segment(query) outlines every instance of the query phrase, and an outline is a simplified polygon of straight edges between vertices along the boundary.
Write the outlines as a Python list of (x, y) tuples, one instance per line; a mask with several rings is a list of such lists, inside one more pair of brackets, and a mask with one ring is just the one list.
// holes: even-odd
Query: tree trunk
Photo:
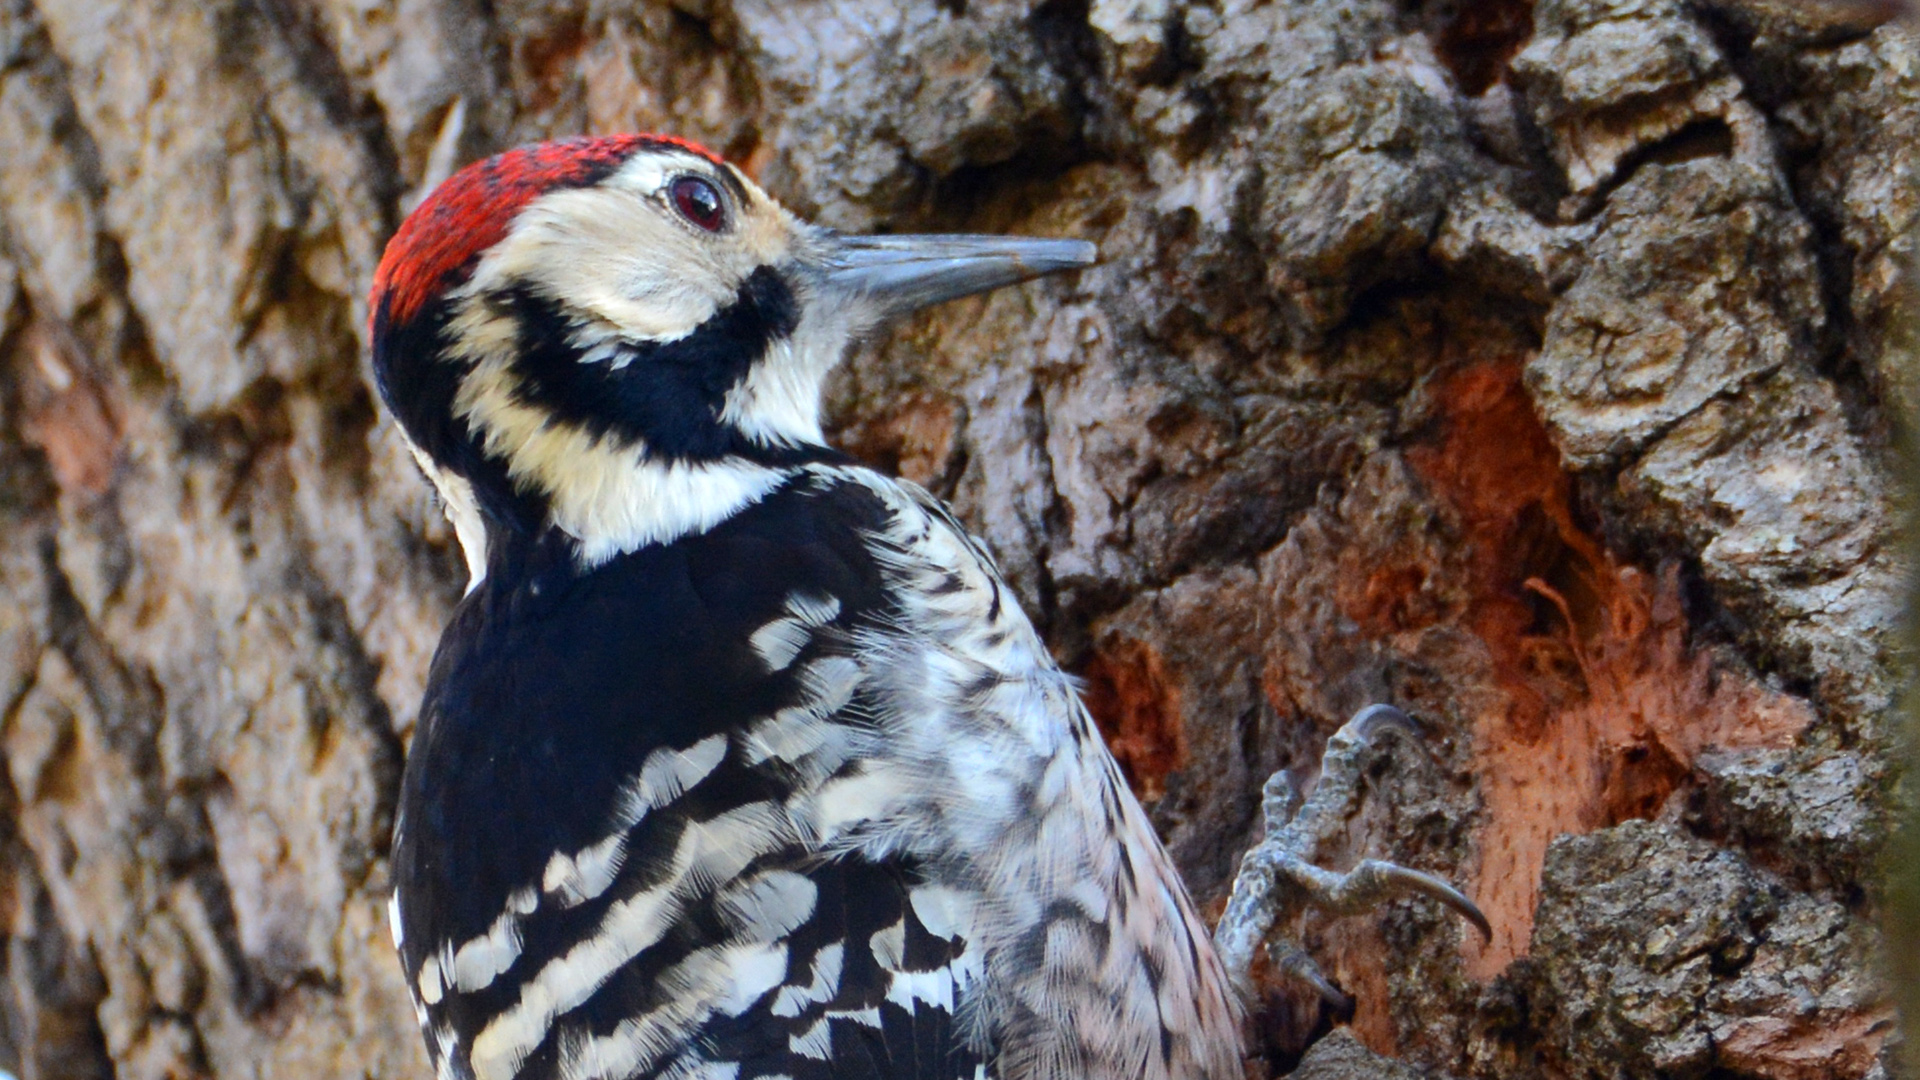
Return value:
[[(851, 359), (831, 388), (836, 438), (853, 452), (935, 489), (988, 544), (1087, 698), (1200, 901), (1218, 911), (1273, 769), (1311, 780), (1324, 738), (1359, 706), (1391, 700), (1419, 717), (1427, 752), (1385, 755), (1333, 866), (1386, 857), (1457, 880), (1494, 922), (1488, 943), (1426, 901), (1293, 928), (1356, 1002), (1350, 1030), (1311, 1049), (1299, 1076), (1393, 1075), (1374, 1053), (1456, 1077), (1868, 1077), (1895, 1069), (1873, 873), (1893, 807), (1894, 651), (1904, 603), (1893, 490), (1899, 421), (1920, 399), (1908, 305), (1920, 59), (1915, 37), (1859, 8), (1804, 8), (1784, 0), (1280, 0), (0, 0), (0, 754), (5, 1065), (23, 1077), (425, 1077), (425, 1059), (383, 923), (393, 799), (430, 652), (465, 577), (452, 537), (369, 387), (362, 299), (386, 235), (429, 187), (461, 163), (515, 143), (583, 131), (673, 131), (728, 154), (799, 212), (843, 229), (1007, 231), (1095, 239), (1100, 267), (932, 311)], [(1330, 1019), (1277, 975), (1259, 1012), (1260, 1075), (1287, 1070)]]

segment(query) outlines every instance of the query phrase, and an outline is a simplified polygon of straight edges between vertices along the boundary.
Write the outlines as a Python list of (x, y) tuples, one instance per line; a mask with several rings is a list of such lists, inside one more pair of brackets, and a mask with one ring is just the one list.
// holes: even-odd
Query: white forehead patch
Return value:
[(642, 151), (631, 156), (627, 162), (603, 183), (607, 187), (621, 188), (643, 196), (656, 196), (664, 188), (669, 178), (683, 174), (698, 166), (680, 155), (669, 152), (652, 152)]

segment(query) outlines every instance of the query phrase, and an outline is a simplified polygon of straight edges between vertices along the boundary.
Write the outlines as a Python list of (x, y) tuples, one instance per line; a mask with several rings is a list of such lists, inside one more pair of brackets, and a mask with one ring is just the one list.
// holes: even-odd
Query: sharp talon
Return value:
[(1464, 896), (1460, 894), (1458, 904), (1448, 904), (1474, 926), (1482, 936), (1483, 943), (1491, 943), (1492, 935), (1490, 922), (1475, 904)]
[(1490, 942), (1492, 937), (1490, 923), (1484, 914), (1470, 899), (1446, 881), (1427, 873), (1389, 863), (1376, 864), (1382, 876), (1404, 890), (1427, 896), (1452, 909), (1476, 928), (1485, 940)]
[(1382, 702), (1362, 708), (1345, 726), (1364, 744), (1370, 746), (1377, 745), (1376, 735), (1389, 734), (1415, 749), (1425, 761), (1432, 764), (1435, 760), (1427, 741), (1428, 733), (1421, 723), (1399, 708)]
[(1351, 1010), (1353, 999), (1331, 983), (1307, 954), (1299, 949), (1293, 949), (1277, 960), (1276, 965), (1280, 970), (1310, 984), (1319, 996), (1337, 1011)]
[(1376, 734), (1386, 731), (1417, 738), (1422, 734), (1418, 726), (1405, 712), (1390, 704), (1378, 703), (1361, 708), (1345, 725), (1364, 741), (1371, 743)]

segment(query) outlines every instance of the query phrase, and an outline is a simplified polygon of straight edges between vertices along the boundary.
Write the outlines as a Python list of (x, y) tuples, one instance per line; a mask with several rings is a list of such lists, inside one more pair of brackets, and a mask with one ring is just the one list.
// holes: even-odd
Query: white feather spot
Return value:
[(787, 1018), (799, 1017), (807, 1005), (827, 1002), (837, 995), (844, 961), (844, 944), (836, 942), (821, 948), (816, 954), (812, 965), (810, 982), (805, 986), (789, 986), (781, 988), (770, 1011), (776, 1016)]
[(794, 593), (787, 599), (787, 610), (797, 619), (810, 628), (816, 628), (832, 621), (841, 614), (842, 604), (837, 596), (812, 597), (799, 593)]
[(834, 779), (823, 785), (809, 796), (797, 796), (797, 801), (803, 802), (814, 827), (824, 843), (831, 843), (856, 826), (886, 818), (916, 793), (916, 784), (905, 770), (878, 762), (872, 762), (859, 772)]
[(822, 658), (806, 666), (801, 675), (801, 680), (806, 699), (803, 708), (813, 715), (824, 718), (838, 712), (850, 702), (863, 677), (863, 670), (858, 662), (848, 657), (835, 656)]
[(404, 939), (399, 894), (397, 890), (390, 895), (388, 906), (388, 919), (390, 932), (395, 950), (400, 952)]
[(433, 1030), (433, 1041), (437, 1080), (457, 1080), (458, 1075), (456, 1061), (459, 1038), (450, 1024)]
[(918, 1011), (918, 1002), (951, 1012), (953, 1008), (953, 977), (945, 968), (921, 972), (893, 971), (890, 975), (886, 998), (911, 1013)]
[(489, 986), (495, 977), (509, 969), (519, 956), (522, 944), (518, 926), (518, 915), (509, 909), (496, 919), (485, 933), (462, 944), (455, 953), (451, 973), (454, 987), (462, 992), (473, 992)]
[(617, 832), (571, 856), (556, 852), (543, 872), (541, 889), (546, 893), (556, 895), (563, 908), (570, 908), (598, 897), (611, 885), (624, 861), (625, 832)]
[(784, 981), (788, 968), (788, 948), (784, 942), (775, 942), (751, 951), (743, 950), (734, 957), (728, 972), (728, 981), (724, 991), (714, 1002), (715, 1011), (727, 1016), (738, 1016), (758, 1002)]
[(771, 673), (785, 669), (805, 645), (810, 636), (806, 628), (793, 618), (782, 616), (771, 621), (754, 632), (749, 639), (749, 643)]
[(823, 1016), (805, 1031), (789, 1037), (790, 1049), (793, 1053), (823, 1061), (830, 1060), (832, 1045), (830, 1021)]
[(802, 709), (782, 709), (773, 716), (754, 725), (747, 735), (746, 761), (757, 766), (770, 758), (790, 763), (796, 763), (823, 747), (834, 733), (828, 729), (834, 726), (817, 720)]
[(904, 965), (905, 929), (903, 919), (871, 935), (869, 945), (870, 951), (876, 962), (883, 969), (889, 971), (899, 971)]
[(771, 941), (784, 936), (812, 916), (817, 900), (818, 887), (812, 880), (800, 874), (783, 870), (771, 870), (723, 892), (717, 903), (722, 914), (741, 936), (749, 940)]
[(858, 1023), (876, 1030), (880, 1029), (882, 1025), (880, 1013), (877, 1006), (871, 1006), (856, 1010), (829, 1010), (823, 1015), (829, 1019), (843, 1019)]
[(429, 955), (421, 966), (416, 982), (419, 998), (429, 1006), (437, 1005), (442, 999), (445, 988), (442, 978), (441, 966), (437, 955)]
[(971, 939), (975, 938), (974, 923), (977, 897), (972, 893), (940, 885), (930, 884), (913, 888), (909, 894), (909, 902), (916, 916), (931, 935), (946, 939)]
[(837, 597), (810, 597), (795, 592), (786, 601), (786, 614), (772, 620), (750, 636), (749, 643), (771, 672), (783, 671), (805, 646), (813, 630), (830, 622), (840, 614), (841, 604)]
[(665, 749), (655, 751), (642, 766), (641, 772), (624, 787), (618, 801), (617, 824), (620, 829), (629, 829), (643, 820), (647, 813), (669, 803), (710, 775), (723, 759), (727, 748), (726, 735), (712, 735), (683, 750)]

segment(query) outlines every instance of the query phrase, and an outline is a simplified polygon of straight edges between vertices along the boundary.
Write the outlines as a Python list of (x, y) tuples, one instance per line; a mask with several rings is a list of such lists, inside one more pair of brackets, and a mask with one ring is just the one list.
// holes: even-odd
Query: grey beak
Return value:
[(1089, 242), (1069, 239), (968, 235), (831, 236), (822, 274), (827, 288), (866, 300), (882, 322), (931, 305), (1035, 278), (1049, 273), (1088, 266), (1097, 261), (1097, 249)]

